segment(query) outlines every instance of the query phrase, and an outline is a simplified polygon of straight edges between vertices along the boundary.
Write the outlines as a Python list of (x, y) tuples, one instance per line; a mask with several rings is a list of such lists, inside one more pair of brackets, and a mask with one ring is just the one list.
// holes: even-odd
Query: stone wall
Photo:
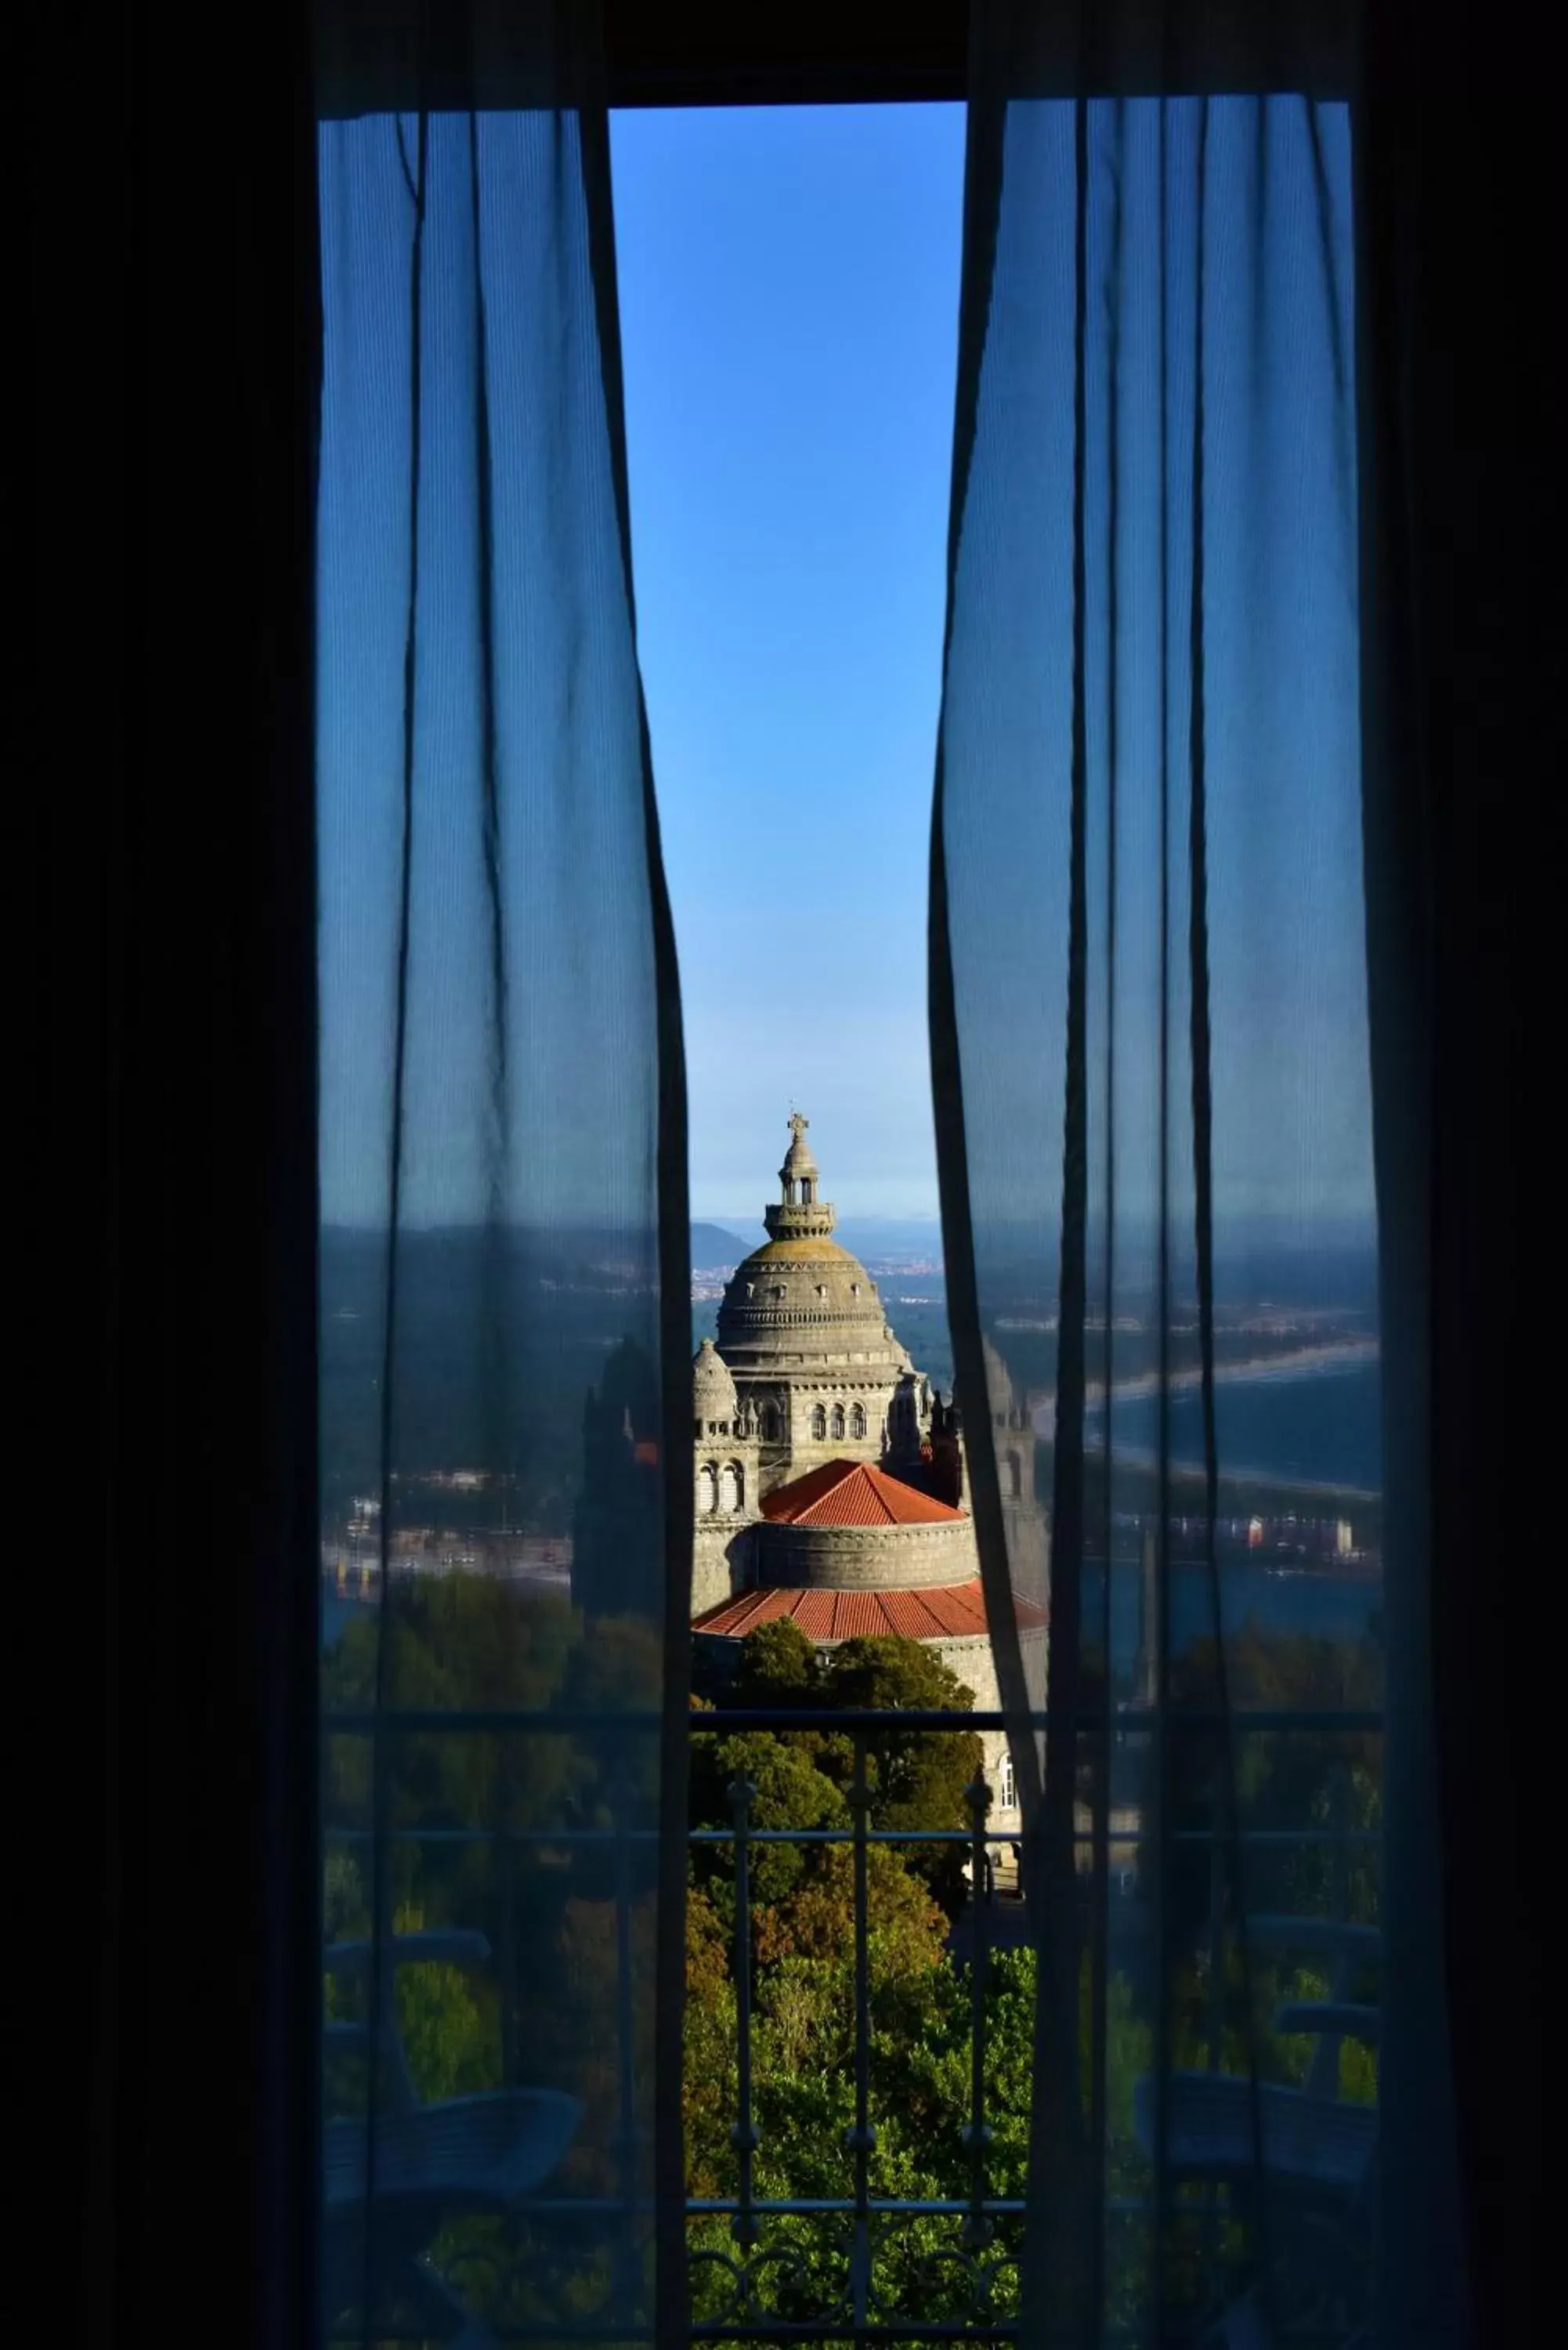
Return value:
[(727, 1602), (752, 1583), (751, 1549), (754, 1530), (752, 1523), (717, 1515), (697, 1522), (693, 1541), (691, 1611), (694, 1618)]
[[(760, 1432), (769, 1406), (777, 1415), (778, 1438), (760, 1437), (761, 1496), (830, 1461), (844, 1459), (879, 1465), (883, 1459), (887, 1417), (895, 1387), (891, 1378), (852, 1371), (836, 1372), (815, 1366), (808, 1373), (775, 1367), (766, 1378), (748, 1379), (742, 1372), (735, 1381), (744, 1405)], [(828, 1431), (819, 1438), (813, 1434), (813, 1412), (821, 1407)], [(865, 1415), (865, 1434), (852, 1435), (854, 1409), (858, 1405)], [(831, 1432), (836, 1408), (845, 1414), (845, 1433), (836, 1438)]]
[(920, 1645), (941, 1660), (971, 1693), (973, 1707), (979, 1712), (999, 1710), (1000, 1697), (989, 1638), (981, 1636), (923, 1641)]
[(974, 1544), (967, 1517), (932, 1524), (890, 1525), (820, 1525), (764, 1522), (758, 1527), (754, 1561), (757, 1584), (769, 1587), (862, 1590), (909, 1588), (960, 1584), (973, 1575)]

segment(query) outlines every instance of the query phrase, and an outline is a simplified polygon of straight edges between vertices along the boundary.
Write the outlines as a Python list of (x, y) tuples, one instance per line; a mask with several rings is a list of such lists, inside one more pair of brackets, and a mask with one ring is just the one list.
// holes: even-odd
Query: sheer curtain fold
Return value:
[[(945, 683), (933, 832), (931, 996), (938, 1127), (955, 1347), (988, 1604), (1023, 1802), (1039, 2002), (1024, 2305), (1034, 2339), (1089, 2341), (1397, 2338), (1408, 2279), (1378, 2273), (1379, 2200), (1442, 2176), (1452, 2144), (1377, 2097), (1384, 1918), (1383, 1559), (1414, 1588), (1426, 1569), (1391, 1523), (1412, 1468), (1382, 1477), (1376, 1228), (1398, 1195), (1374, 1183), (1362, 828), (1355, 267), (1345, 26), (1302, 12), (1244, 56), (1236, 12), (1096, 10), (1064, 47), (1058, 12), (1018, 6), (975, 18)], [(997, 1430), (1035, 1430), (1036, 1512), (1049, 1525), (1048, 1565), (997, 1477)], [(1463, 2339), (1457, 2272), (1421, 2297), (1428, 2314)], [(1014, 1595), (1049, 1606), (1049, 1641), (1032, 1647)], [(1358, 2044), (1328, 2029), (1335, 2003), (1359, 2008)], [(1265, 1562), (1311, 1560), (1297, 1598)]]
[(690, 1422), (683, 1087), (676, 972), (635, 649), (604, 96), (591, 9), (323, 9), (320, 165), (326, 357), (319, 502), (318, 827), (321, 1000), (322, 1398), (327, 2080), (327, 2336), (559, 2322), (670, 2336), (683, 2318), (679, 2085)]

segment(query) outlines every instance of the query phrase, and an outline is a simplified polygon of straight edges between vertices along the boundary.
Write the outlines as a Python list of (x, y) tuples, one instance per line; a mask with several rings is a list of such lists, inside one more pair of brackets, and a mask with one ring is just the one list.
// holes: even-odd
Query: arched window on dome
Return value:
[(1014, 1451), (1009, 1451), (1005, 1457), (1005, 1466), (1007, 1498), (1017, 1500), (1022, 1497), (1022, 1465), (1019, 1455)]
[(867, 1433), (867, 1414), (863, 1405), (857, 1403), (851, 1408), (850, 1418), (850, 1435), (857, 1440), (864, 1440)]
[(820, 1404), (813, 1408), (811, 1418), (811, 1431), (814, 1440), (821, 1441), (826, 1440), (827, 1433), (827, 1419), (826, 1409)]
[(846, 1433), (846, 1417), (843, 1406), (835, 1404), (831, 1414), (830, 1431), (833, 1440), (842, 1441)]
[(715, 1510), (717, 1500), (717, 1487), (714, 1469), (710, 1463), (700, 1467), (697, 1479), (696, 1507), (698, 1516), (711, 1514)]
[(781, 1417), (779, 1408), (775, 1402), (768, 1401), (762, 1406), (761, 1416), (762, 1440), (771, 1444), (777, 1443), (781, 1439)]
[(732, 1513), (740, 1507), (739, 1471), (736, 1464), (726, 1462), (721, 1470), (718, 1482), (718, 1507), (721, 1512)]

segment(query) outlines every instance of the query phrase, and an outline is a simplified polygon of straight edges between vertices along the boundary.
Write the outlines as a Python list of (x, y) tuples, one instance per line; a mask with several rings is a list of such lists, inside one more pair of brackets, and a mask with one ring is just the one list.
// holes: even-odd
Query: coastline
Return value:
[[(1285, 1354), (1252, 1357), (1214, 1366), (1214, 1385), (1263, 1384), (1355, 1367), (1377, 1361), (1379, 1349), (1376, 1337), (1328, 1341)], [(1160, 1386), (1159, 1373), (1154, 1370), (1113, 1382), (1113, 1402), (1118, 1404), (1157, 1394)], [(1167, 1393), (1192, 1392), (1201, 1387), (1201, 1367), (1190, 1366), (1168, 1375)], [(1033, 1417), (1037, 1433), (1049, 1437), (1054, 1430), (1054, 1394), (1048, 1394), (1036, 1404)], [(1105, 1403), (1105, 1382), (1092, 1379), (1085, 1383), (1085, 1405), (1091, 1409)]]
[[(1229, 1463), (1221, 1470), (1220, 1485), (1265, 1489), (1275, 1495), (1328, 1500), (1364, 1506), (1382, 1503), (1381, 1490), (1353, 1485), (1339, 1482), (1293, 1475), (1287, 1477), (1264, 1468)], [(1158, 1469), (1158, 1454), (1149, 1449), (1117, 1444), (1113, 1456), (1116, 1465), (1152, 1472)], [(1206, 1480), (1202, 1462), (1173, 1460), (1168, 1463), (1171, 1484), (1190, 1483), (1200, 1487)], [(1091, 1442), (1085, 1444), (1085, 1458), (1100, 1458), (1100, 1450)]]
[[(1260, 1463), (1224, 1461), (1220, 1471), (1223, 1513), (1265, 1515), (1293, 1509), (1303, 1514), (1355, 1515), (1363, 1540), (1376, 1541), (1383, 1501), (1381, 1488), (1334, 1478), (1281, 1471)], [(1216, 1366), (1216, 1388), (1267, 1387), (1363, 1369), (1377, 1361), (1376, 1341), (1359, 1338), (1327, 1342), (1291, 1353)], [(1157, 1481), (1159, 1461), (1152, 1445), (1122, 1440), (1119, 1430), (1113, 1436), (1113, 1455), (1118, 1470), (1137, 1481)], [(1192, 1492), (1196, 1504), (1206, 1482), (1202, 1462), (1192, 1455), (1190, 1433), (1183, 1453), (1169, 1460), (1171, 1488)], [(1103, 1461), (1106, 1418), (1103, 1383), (1096, 1383), (1086, 1398), (1090, 1418), (1085, 1432), (1085, 1454)], [(1113, 1385), (1114, 1408), (1158, 1396), (1158, 1375), (1141, 1375)], [(1201, 1388), (1201, 1375), (1194, 1366), (1172, 1376), (1168, 1391), (1189, 1399)], [(1047, 1397), (1032, 1416), (1038, 1438), (1048, 1446), (1054, 1438), (1054, 1399)]]

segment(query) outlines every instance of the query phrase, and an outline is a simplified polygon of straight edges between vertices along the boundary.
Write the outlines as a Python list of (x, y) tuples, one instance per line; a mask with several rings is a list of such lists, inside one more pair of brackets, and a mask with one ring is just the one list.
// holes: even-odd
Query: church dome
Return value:
[(907, 1352), (890, 1329), (876, 1284), (857, 1260), (833, 1237), (835, 1209), (818, 1197), (818, 1169), (805, 1139), (805, 1118), (792, 1117), (792, 1142), (780, 1172), (782, 1199), (764, 1211), (769, 1240), (739, 1264), (724, 1293), (718, 1315), (718, 1349), (732, 1371), (747, 1378), (840, 1367), (894, 1379), (911, 1367)]
[(695, 1420), (703, 1428), (732, 1428), (739, 1418), (739, 1402), (733, 1378), (711, 1338), (703, 1338), (693, 1366), (693, 1406)]

